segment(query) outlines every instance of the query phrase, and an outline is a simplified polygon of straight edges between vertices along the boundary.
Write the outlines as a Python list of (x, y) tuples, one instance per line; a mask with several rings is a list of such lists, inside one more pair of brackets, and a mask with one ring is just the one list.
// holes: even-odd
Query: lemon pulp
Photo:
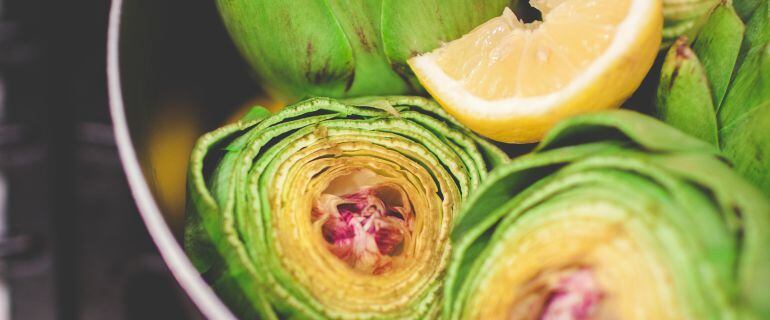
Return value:
[(500, 16), (492, 19), (460, 38), (424, 55), (412, 58), (409, 62), (424, 87), (451, 113), (472, 129), (495, 140), (518, 143), (537, 141), (556, 122), (568, 116), (592, 110), (605, 109), (618, 106), (635, 91), (652, 65), (661, 40), (662, 14), (660, 0), (534, 0), (530, 3), (542, 13), (543, 20), (530, 23), (522, 23), (509, 8)]

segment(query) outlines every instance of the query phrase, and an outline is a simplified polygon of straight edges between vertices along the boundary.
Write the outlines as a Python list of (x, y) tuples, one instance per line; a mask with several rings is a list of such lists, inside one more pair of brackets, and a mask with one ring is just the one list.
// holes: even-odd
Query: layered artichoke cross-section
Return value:
[(466, 204), (453, 233), (454, 252), (445, 290), (445, 319), (762, 319), (770, 316), (770, 301), (765, 289), (770, 281), (770, 205), (762, 193), (731, 170), (716, 148), (665, 125), (652, 118), (629, 111), (613, 111), (575, 117), (558, 125), (532, 153), (518, 158), (493, 172)]
[(190, 193), (192, 201), (186, 235), (187, 251), (201, 272), (239, 315), (267, 318), (430, 318), (440, 313), (442, 282), (449, 256), (449, 233), (462, 203), (487, 175), (487, 170), (507, 160), (507, 156), (492, 145), (462, 128), (432, 101), (417, 97), (383, 97), (339, 101), (323, 98), (315, 98), (287, 107), (273, 116), (257, 108), (242, 120), (207, 134), (200, 139), (192, 156), (190, 172)]

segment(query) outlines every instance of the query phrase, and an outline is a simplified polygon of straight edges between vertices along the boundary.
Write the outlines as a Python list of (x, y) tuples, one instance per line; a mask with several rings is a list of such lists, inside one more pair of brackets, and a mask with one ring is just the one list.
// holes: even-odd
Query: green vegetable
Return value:
[(463, 128), (434, 102), (420, 97), (376, 97), (342, 101), (325, 98), (314, 98), (287, 107), (273, 116), (258, 107), (240, 121), (213, 131), (200, 138), (192, 154), (189, 176), (190, 205), (185, 237), (186, 250), (198, 269), (235, 312), (243, 318), (333, 319), (421, 319), (434, 317), (440, 312), (442, 283), (449, 256), (449, 232), (462, 203), (487, 175), (488, 168), (508, 161), (507, 156), (494, 146)]
[(581, 116), (562, 122), (548, 134), (532, 154), (520, 157), (494, 171), (466, 203), (452, 234), (453, 254), (445, 287), (445, 319), (548, 319), (560, 317), (570, 319), (767, 319), (770, 315), (770, 296), (766, 291), (770, 283), (770, 203), (757, 189), (732, 171), (713, 146), (689, 136), (647, 116), (629, 111), (617, 110)]
[(512, 0), (477, 1), (473, 0), (427, 1), (397, 0), (341, 1), (297, 0), (292, 1), (272, 0), (217, 0), (218, 8), (233, 39), (270, 94), (282, 101), (293, 102), (300, 98), (311, 96), (352, 97), (366, 95), (401, 94), (417, 92), (422, 89), (404, 61), (411, 56), (434, 49), (442, 43), (456, 39), (492, 17), (498, 16)]
[(734, 164), (737, 170), (770, 195), (770, 135), (768, 131), (770, 120), (770, 9), (766, 1), (754, 11), (745, 27), (738, 15), (728, 3), (717, 7), (691, 45), (681, 38), (669, 51), (663, 66), (657, 101), (657, 113), (661, 119), (690, 134), (718, 146)]
[(763, 3), (768, 0), (733, 0), (732, 2), (737, 12), (742, 18), (747, 19), (751, 16), (756, 9)]
[(709, 18), (712, 11), (717, 5), (734, 7), (737, 15), (745, 21), (749, 19), (758, 7), (763, 4), (767, 0), (664, 0), (664, 23), (663, 40), (661, 48), (665, 49), (670, 47), (678, 38), (683, 36), (691, 39), (695, 37)]
[(707, 17), (709, 12), (723, 0), (663, 0), (663, 7), (664, 23), (662, 48), (668, 48), (679, 36), (688, 36), (692, 37), (702, 25)]

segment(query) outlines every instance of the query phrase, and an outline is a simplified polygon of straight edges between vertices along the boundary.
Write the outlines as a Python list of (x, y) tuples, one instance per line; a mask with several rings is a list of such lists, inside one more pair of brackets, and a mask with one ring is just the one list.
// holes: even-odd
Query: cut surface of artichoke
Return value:
[(190, 197), (193, 203), (189, 210), (186, 231), (186, 249), (195, 264), (225, 301), (242, 317), (280, 318), (391, 319), (418, 319), (435, 317), (440, 311), (442, 283), (449, 254), (449, 233), (463, 201), (486, 176), (488, 169), (508, 159), (500, 150), (460, 126), (431, 100), (418, 97), (374, 97), (342, 101), (325, 98), (313, 98), (285, 108), (274, 116), (257, 108), (242, 120), (207, 134), (200, 139), (192, 156), (190, 171)]
[(491, 172), (489, 177), (466, 203), (453, 232), (453, 254), (445, 291), (444, 318), (451, 319), (761, 319), (770, 315), (770, 299), (762, 290), (770, 284), (770, 253), (765, 249), (770, 237), (770, 204), (760, 191), (732, 171), (717, 149), (649, 117), (629, 111), (617, 110), (579, 116), (561, 123), (549, 133), (535, 151)]
[[(277, 167), (270, 192), (274, 194), (270, 206), (273, 233), (275, 237), (275, 250), (288, 273), (322, 305), (331, 310), (339, 310), (361, 312), (402, 307), (420, 294), (431, 282), (436, 280), (446, 260), (449, 227), (460, 200), (460, 191), (448, 175), (437, 176), (435, 182), (431, 173), (444, 170), (437, 162), (429, 163), (425, 166), (409, 157), (420, 159), (426, 150), (379, 145), (363, 142), (351, 132), (337, 137), (327, 132), (323, 143), (308, 145), (296, 150)], [(334, 244), (335, 239), (325, 238), (323, 228), (328, 219), (318, 215), (338, 213), (339, 204), (332, 209), (317, 213), (314, 221), (312, 208), (328, 205), (330, 201), (321, 201), (329, 188), (349, 188), (355, 191), (339, 194), (343, 196), (358, 193), (362, 188), (349, 184), (344, 186), (332, 185), (338, 179), (363, 178), (367, 179), (366, 186), (379, 187), (384, 185), (410, 196), (410, 205), (415, 209), (411, 220), (413, 231), (405, 230), (401, 253), (393, 256), (379, 252), (375, 234), (368, 234), (376, 228), (365, 221), (349, 221), (343, 228), (367, 228), (347, 239), (354, 241), (350, 248)], [(370, 224), (376, 222), (371, 216), (355, 215), (349, 219), (368, 218)], [(421, 236), (415, 241), (409, 236), (413, 233)], [(371, 174), (357, 177), (363, 171)], [(382, 135), (385, 139), (397, 137)]]
[(415, 212), (412, 202), (408, 196), (408, 191), (401, 187), (398, 180), (392, 181), (367, 169), (360, 169), (333, 179), (321, 195), (317, 196), (314, 203), (311, 218), (315, 228), (320, 231), (326, 241), (331, 252), (355, 269), (367, 274), (384, 274), (401, 261), (410, 259), (410, 254), (404, 254), (413, 250), (412, 234), (414, 234)]
[[(561, 208), (549, 208), (530, 213), (524, 217), (492, 247), (485, 266), (488, 274), (478, 285), (480, 289), (472, 294), (467, 316), (474, 319), (683, 319), (678, 309), (669, 307), (678, 303), (666, 284), (671, 282), (674, 276), (661, 267), (666, 264), (647, 252), (656, 248), (641, 249), (652, 244), (653, 240), (644, 234), (637, 235), (622, 225), (636, 213), (610, 203), (590, 201), (560, 204)], [(582, 276), (584, 286), (563, 286), (565, 280)], [(572, 303), (560, 308), (558, 297), (570, 299)]]

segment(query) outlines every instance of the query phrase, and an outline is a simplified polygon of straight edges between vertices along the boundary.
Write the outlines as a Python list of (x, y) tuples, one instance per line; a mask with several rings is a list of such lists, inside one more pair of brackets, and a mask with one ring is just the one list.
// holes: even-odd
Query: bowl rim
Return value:
[(123, 0), (113, 0), (110, 9), (107, 45), (107, 74), (110, 111), (115, 138), (124, 172), (126, 176), (134, 199), (144, 223), (155, 244), (174, 277), (203, 315), (210, 319), (237, 319), (233, 314), (204, 280), (189, 259), (169, 228), (142, 172), (129, 131), (129, 127), (126, 119), (122, 88), (120, 66), (120, 37)]

